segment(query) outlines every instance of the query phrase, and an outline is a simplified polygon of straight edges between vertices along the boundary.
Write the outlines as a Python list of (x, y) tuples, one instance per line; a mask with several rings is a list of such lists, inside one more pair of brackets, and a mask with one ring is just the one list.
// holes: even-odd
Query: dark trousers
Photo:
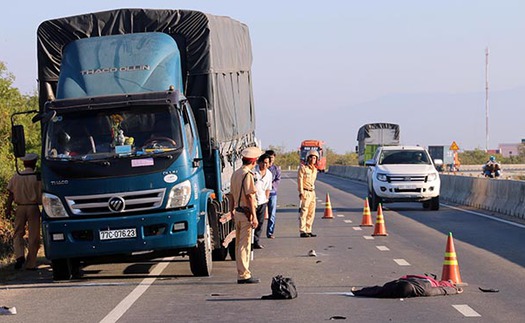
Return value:
[(254, 231), (254, 244), (259, 244), (260, 237), (263, 229), (264, 217), (265, 212), (267, 207), (267, 202), (263, 204), (259, 205), (256, 210), (256, 214), (258, 222), (258, 226), (257, 227)]

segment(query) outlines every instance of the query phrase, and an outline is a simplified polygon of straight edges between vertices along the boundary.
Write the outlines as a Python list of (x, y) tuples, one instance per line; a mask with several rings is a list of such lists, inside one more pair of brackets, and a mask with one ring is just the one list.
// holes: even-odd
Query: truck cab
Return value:
[(372, 210), (376, 211), (380, 203), (407, 202), (421, 202), (424, 208), (429, 208), (432, 210), (439, 210), (440, 180), (439, 175), (435, 166), (443, 163), (440, 159), (432, 160), (427, 150), (418, 146), (382, 146), (377, 149), (372, 159), (365, 162), (365, 166), (368, 167), (367, 175), (368, 193)]

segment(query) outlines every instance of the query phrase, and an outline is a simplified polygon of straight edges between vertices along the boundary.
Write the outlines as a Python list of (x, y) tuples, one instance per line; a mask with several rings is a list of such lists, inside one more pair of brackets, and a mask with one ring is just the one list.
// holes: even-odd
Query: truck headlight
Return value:
[(427, 180), (429, 182), (431, 182), (436, 180), (438, 176), (436, 173), (430, 173), (429, 175), (428, 173)]
[(387, 180), (387, 176), (386, 174), (378, 173), (376, 177), (379, 181), (386, 182)]
[(56, 196), (51, 194), (45, 193), (43, 193), (42, 197), (42, 201), (43, 207), (47, 215), (51, 218), (62, 218), (69, 217), (60, 199)]
[(191, 197), (191, 184), (189, 180), (183, 182), (176, 185), (170, 190), (167, 203), (166, 208), (174, 208), (183, 207), (187, 205)]

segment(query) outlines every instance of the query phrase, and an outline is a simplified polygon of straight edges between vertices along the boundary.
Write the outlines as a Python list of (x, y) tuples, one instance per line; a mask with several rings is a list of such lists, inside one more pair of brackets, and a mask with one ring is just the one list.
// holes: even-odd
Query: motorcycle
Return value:
[(501, 169), (500, 165), (497, 163), (490, 163), (482, 166), (482, 173), (485, 177), (492, 178), (496, 178), (500, 177), (502, 172)]

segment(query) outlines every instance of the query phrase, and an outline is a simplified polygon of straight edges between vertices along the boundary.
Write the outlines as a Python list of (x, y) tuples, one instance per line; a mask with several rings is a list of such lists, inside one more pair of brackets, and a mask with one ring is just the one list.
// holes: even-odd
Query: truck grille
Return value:
[(404, 176), (399, 176), (395, 175), (397, 176), (387, 176), (387, 181), (390, 183), (410, 182), (427, 182), (427, 176), (418, 175), (412, 176), (408, 175)]
[(99, 215), (121, 213), (149, 210), (159, 208), (162, 204), (165, 193), (165, 188), (161, 189), (131, 192), (114, 193), (95, 195), (73, 196), (65, 197), (66, 201), (71, 212), (75, 215)]

